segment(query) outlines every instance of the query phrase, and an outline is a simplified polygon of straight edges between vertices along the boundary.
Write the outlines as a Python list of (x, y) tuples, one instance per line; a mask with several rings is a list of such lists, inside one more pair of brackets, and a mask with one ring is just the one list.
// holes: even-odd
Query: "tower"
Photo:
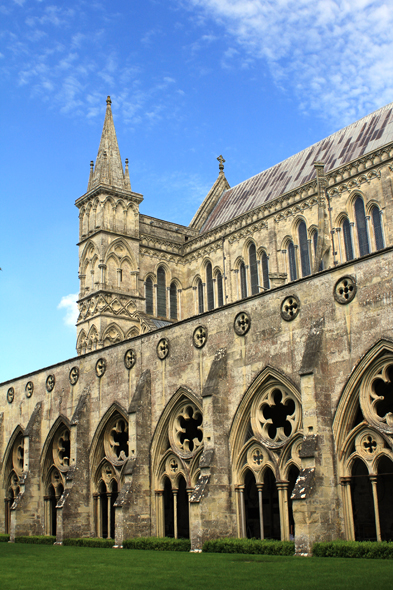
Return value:
[(96, 162), (91, 161), (87, 192), (76, 201), (79, 212), (79, 268), (80, 290), (78, 303), (79, 315), (77, 322), (77, 350), (79, 354), (114, 343), (148, 330), (143, 324), (142, 306), (144, 299), (138, 288), (139, 258), (139, 205), (143, 199), (142, 195), (131, 190), (127, 158), (123, 169), (112, 114), (110, 97), (108, 95), (104, 124)]

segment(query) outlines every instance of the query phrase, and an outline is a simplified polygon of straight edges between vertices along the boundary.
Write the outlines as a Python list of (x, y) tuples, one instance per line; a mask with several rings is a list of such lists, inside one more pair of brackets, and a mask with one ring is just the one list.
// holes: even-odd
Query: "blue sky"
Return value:
[(297, 152), (351, 122), (393, 100), (393, 1), (341, 0), (137, 0), (105, 2), (78, 0), (0, 0), (1, 169), (2, 191), (0, 246), (1, 341), (0, 348), (0, 382), (75, 356), (75, 333), (71, 302), (78, 291), (77, 258), (78, 220), (74, 201), (86, 191), (90, 160), (96, 158), (104, 116), (106, 95), (110, 94), (122, 160), (129, 158), (132, 189), (145, 195), (140, 212), (187, 225), (218, 174), (217, 155), (224, 154), (227, 179), (232, 186)]

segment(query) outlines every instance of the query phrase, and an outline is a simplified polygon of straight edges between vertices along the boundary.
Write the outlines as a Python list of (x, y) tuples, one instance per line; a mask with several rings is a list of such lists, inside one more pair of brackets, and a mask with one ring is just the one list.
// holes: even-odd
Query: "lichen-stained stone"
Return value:
[[(331, 159), (324, 162), (315, 145), (272, 169), (267, 186), (258, 184), (267, 172), (231, 189), (224, 173), (224, 157), (219, 157), (219, 177), (188, 227), (140, 214), (142, 195), (131, 190), (127, 163), (123, 170), (109, 100), (97, 161), (91, 167), (88, 191), (78, 199), (80, 283), (76, 357), (0, 384), (0, 504), (0, 530), (12, 534), (55, 534), (59, 543), (66, 537), (94, 536), (113, 537), (118, 547), (128, 537), (153, 535), (191, 538), (192, 550), (200, 550), (205, 540), (220, 537), (295, 538), (296, 554), (311, 554), (313, 542), (338, 538), (387, 540), (393, 535), (393, 509), (383, 498), (393, 495), (393, 331), (393, 144), (386, 140), (393, 110), (390, 104), (362, 121), (368, 132), (359, 140), (359, 121), (327, 139)], [(283, 187), (281, 193), (264, 193), (266, 186)], [(297, 162), (307, 163), (307, 176), (295, 167)], [(317, 165), (304, 159), (314, 153)], [(291, 169), (291, 184), (283, 182)]]

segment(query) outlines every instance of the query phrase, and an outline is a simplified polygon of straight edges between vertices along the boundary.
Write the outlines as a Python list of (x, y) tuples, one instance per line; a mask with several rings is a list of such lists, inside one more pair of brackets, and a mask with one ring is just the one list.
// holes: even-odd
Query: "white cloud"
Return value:
[(72, 294), (65, 296), (63, 296), (60, 302), (57, 307), (59, 309), (65, 309), (66, 311), (65, 315), (63, 319), (65, 325), (75, 327), (76, 322), (78, 317), (78, 309), (77, 304), (78, 294)]
[[(312, 109), (341, 122), (353, 120), (393, 100), (393, 0), (186, 0), (186, 5), (201, 12), (203, 16), (211, 18), (224, 29), (229, 37), (228, 44), (231, 50), (234, 39), (238, 47), (251, 57), (264, 60), (277, 84), (285, 90), (290, 88), (297, 93), (304, 110)], [(228, 66), (228, 55), (224, 55), (222, 65)]]

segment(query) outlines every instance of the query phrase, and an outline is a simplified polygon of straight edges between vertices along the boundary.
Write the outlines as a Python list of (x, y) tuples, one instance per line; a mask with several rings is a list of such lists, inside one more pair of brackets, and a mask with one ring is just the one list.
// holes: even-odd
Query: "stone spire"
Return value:
[(103, 129), (95, 166), (94, 172), (90, 174), (88, 191), (101, 184), (107, 185), (124, 190), (131, 190), (128, 169), (126, 165), (126, 174), (124, 174), (112, 115), (110, 95), (106, 99), (107, 106)]

